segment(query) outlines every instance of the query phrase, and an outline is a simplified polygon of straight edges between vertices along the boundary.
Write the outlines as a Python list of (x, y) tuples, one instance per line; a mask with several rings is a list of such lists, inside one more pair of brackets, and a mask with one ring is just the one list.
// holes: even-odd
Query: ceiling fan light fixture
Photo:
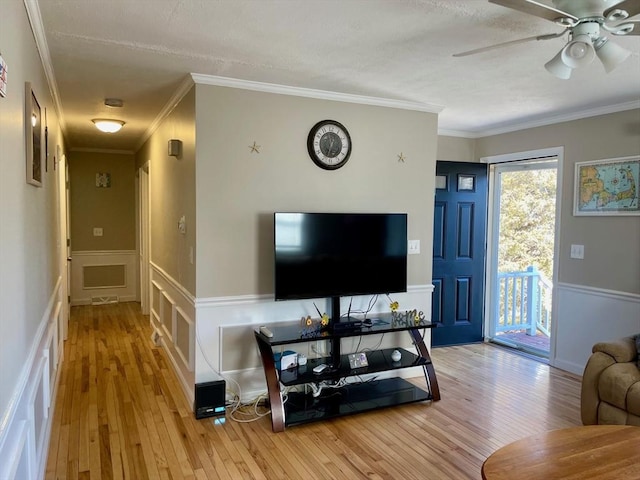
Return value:
[(546, 70), (555, 76), (561, 79), (569, 79), (571, 75), (572, 69), (566, 65), (562, 60), (562, 50), (552, 59), (544, 65)]
[(562, 61), (565, 65), (571, 68), (576, 68), (588, 65), (592, 62), (595, 57), (595, 50), (593, 46), (589, 35), (576, 35), (560, 52)]
[(618, 65), (626, 60), (631, 54), (631, 52), (620, 46), (614, 43), (609, 41), (609, 39), (605, 37), (601, 37), (595, 41), (595, 52), (605, 69), (606, 73), (609, 73), (615, 69)]
[(118, 120), (110, 119), (93, 119), (92, 121), (99, 130), (106, 133), (113, 133), (118, 132), (122, 128), (125, 123), (126, 122)]

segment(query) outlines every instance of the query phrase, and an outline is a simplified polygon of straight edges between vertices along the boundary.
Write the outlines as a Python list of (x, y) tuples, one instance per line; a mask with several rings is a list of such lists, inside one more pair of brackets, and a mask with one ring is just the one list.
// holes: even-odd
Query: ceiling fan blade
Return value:
[(565, 34), (566, 30), (559, 33), (546, 34), (519, 39), (479, 48), (464, 52), (458, 53), (451, 55), (454, 57), (462, 57), (482, 53), (496, 49), (502, 48), (531, 41), (535, 41), (546, 40), (550, 39), (557, 38)]
[(578, 21), (578, 18), (571, 14), (534, 0), (489, 0), (489, 2), (539, 17), (554, 22), (560, 18), (567, 18), (573, 21)]
[[(624, 0), (608, 9), (604, 13), (603, 15), (606, 19), (612, 11), (619, 10), (623, 10), (627, 12), (630, 17), (640, 14), (640, 0)], [(637, 34), (638, 33), (632, 33)]]

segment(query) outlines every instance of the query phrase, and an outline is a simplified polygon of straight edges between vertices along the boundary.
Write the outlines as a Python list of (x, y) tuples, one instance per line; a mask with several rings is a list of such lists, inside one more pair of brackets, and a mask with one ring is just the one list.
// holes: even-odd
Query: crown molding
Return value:
[(640, 108), (640, 99), (627, 102), (599, 107), (552, 115), (542, 118), (526, 120), (520, 122), (479, 131), (466, 131), (442, 129), (438, 129), (438, 135), (460, 137), (473, 139), (486, 137), (528, 129), (582, 119)]
[(53, 67), (43, 24), (41, 14), (37, 0), (23, 0), (41, 62), (45, 75), (58, 119), (59, 124), (62, 131), (66, 132), (66, 123), (64, 117), (58, 88)]
[(160, 125), (171, 113), (188, 92), (194, 84), (194, 82), (188, 74), (179, 85), (176, 90), (144, 133), (137, 144), (135, 150), (138, 151), (157, 129)]
[(437, 134), (440, 136), (461, 137), (464, 138), (477, 138), (473, 132), (460, 130), (446, 129), (438, 129)]
[(234, 78), (192, 73), (191, 76), (195, 84), (219, 86), (277, 94), (310, 98), (348, 103), (360, 104), (393, 108), (431, 113), (440, 113), (444, 107), (430, 104), (382, 98), (350, 94), (314, 89), (298, 87), (237, 79)]

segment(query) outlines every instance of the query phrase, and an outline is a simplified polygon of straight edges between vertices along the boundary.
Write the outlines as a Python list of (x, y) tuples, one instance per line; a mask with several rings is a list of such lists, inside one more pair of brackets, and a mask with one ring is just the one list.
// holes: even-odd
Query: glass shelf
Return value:
[(324, 388), (319, 397), (314, 398), (311, 393), (306, 393), (293, 392), (288, 394), (286, 403), (284, 404), (285, 414), (285, 424), (289, 426), (327, 419), (409, 403), (431, 400), (430, 394), (400, 377), (370, 381), (357, 384), (353, 384), (338, 388)]
[[(314, 359), (309, 359), (306, 365), (291, 369), (279, 371), (280, 375), (280, 382), (286, 386), (330, 380), (351, 376), (370, 374), (379, 372), (426, 365), (431, 362), (404, 349), (398, 348), (392, 348), (372, 351), (366, 351), (368, 366), (352, 369), (350, 366), (348, 355), (341, 355), (341, 359), (339, 367), (317, 374), (313, 372), (313, 368), (322, 364), (330, 365), (331, 357), (326, 357)], [(398, 363), (392, 360), (391, 355), (394, 350), (400, 351), (402, 356)]]

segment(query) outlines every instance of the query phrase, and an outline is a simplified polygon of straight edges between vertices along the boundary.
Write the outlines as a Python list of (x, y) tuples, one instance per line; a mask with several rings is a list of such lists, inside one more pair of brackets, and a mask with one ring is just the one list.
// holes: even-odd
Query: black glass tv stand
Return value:
[[(375, 314), (373, 318), (373, 325), (336, 332), (332, 330), (307, 330), (297, 322), (269, 327), (273, 335), (269, 338), (256, 329), (255, 336), (261, 355), (267, 385), (273, 432), (283, 432), (286, 427), (391, 406), (415, 402), (441, 400), (435, 371), (421, 332), (428, 328), (433, 328), (433, 324), (424, 320), (417, 324), (413, 321), (394, 320), (391, 314)], [(416, 354), (402, 348), (388, 348), (366, 352), (368, 367), (351, 368), (348, 355), (341, 353), (340, 339), (358, 336), (377, 335), (407, 330), (416, 348)], [(329, 340), (332, 354), (328, 357), (309, 359), (306, 365), (280, 371), (276, 366), (274, 347), (311, 342)], [(427, 387), (425, 391), (400, 377), (357, 381), (359, 376), (413, 367), (423, 367)], [(287, 387), (311, 383), (313, 388), (322, 390), (316, 397), (317, 391), (289, 392), (284, 402), (281, 386)], [(313, 369), (322, 363), (331, 366), (320, 373), (314, 373)], [(401, 351), (401, 359), (395, 362), (391, 356), (394, 350)]]

